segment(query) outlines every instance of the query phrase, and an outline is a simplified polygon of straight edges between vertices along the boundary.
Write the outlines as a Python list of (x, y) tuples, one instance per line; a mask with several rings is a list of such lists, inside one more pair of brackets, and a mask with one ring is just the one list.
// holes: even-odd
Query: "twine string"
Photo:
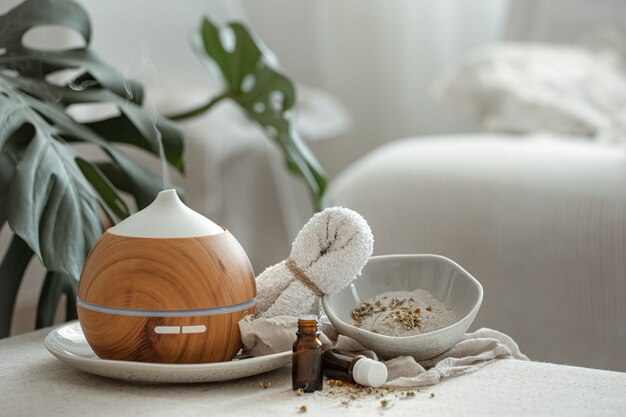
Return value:
[(286, 266), (296, 279), (297, 279), (312, 291), (316, 295), (321, 298), (324, 294), (315, 284), (298, 266), (291, 258), (288, 258), (286, 262)]

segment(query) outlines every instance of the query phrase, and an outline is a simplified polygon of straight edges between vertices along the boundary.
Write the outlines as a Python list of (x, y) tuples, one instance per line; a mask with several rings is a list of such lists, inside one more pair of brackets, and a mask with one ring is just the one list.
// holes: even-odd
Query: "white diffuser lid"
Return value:
[(354, 365), (353, 370), (353, 377), (356, 382), (361, 385), (373, 387), (380, 387), (387, 381), (388, 371), (384, 363), (367, 358), (359, 359)]
[(179, 198), (174, 188), (160, 192), (155, 200), (147, 207), (109, 229), (112, 234), (131, 237), (152, 238), (183, 238), (213, 235), (225, 232), (222, 228), (207, 218), (187, 207)]

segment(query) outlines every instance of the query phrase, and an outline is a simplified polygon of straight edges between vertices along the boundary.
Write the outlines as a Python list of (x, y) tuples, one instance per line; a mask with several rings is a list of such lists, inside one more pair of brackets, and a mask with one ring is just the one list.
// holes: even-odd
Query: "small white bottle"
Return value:
[(386, 366), (382, 363), (361, 355), (354, 356), (334, 349), (330, 349), (323, 353), (323, 363), (324, 375), (330, 379), (340, 380), (365, 386), (376, 387), (382, 386), (387, 381), (388, 372)]

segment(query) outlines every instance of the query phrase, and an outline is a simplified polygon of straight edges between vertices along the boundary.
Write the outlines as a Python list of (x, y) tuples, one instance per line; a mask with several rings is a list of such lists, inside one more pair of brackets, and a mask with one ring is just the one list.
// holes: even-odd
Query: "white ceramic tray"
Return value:
[(79, 323), (75, 322), (56, 328), (47, 335), (44, 342), (46, 349), (57, 358), (71, 366), (86, 372), (106, 377), (138, 382), (169, 383), (192, 383), (224, 381), (242, 378), (267, 372), (285, 366), (291, 362), (291, 351), (284, 352), (258, 357), (244, 359), (237, 357), (233, 361), (226, 362), (199, 364), (161, 364), (125, 361), (107, 360), (98, 358), (86, 341)]

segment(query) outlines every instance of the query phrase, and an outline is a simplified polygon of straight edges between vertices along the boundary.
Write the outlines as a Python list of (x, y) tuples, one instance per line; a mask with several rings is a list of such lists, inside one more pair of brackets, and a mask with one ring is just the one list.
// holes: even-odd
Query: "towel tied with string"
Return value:
[(291, 254), (288, 259), (268, 268), (257, 277), (257, 317), (271, 317), (283, 315), (296, 317), (305, 314), (320, 314), (319, 300), (325, 294), (333, 294), (350, 284), (359, 274), (372, 253), (374, 240), (370, 227), (361, 215), (349, 209), (338, 207), (332, 207), (314, 215), (300, 231), (293, 242)]

